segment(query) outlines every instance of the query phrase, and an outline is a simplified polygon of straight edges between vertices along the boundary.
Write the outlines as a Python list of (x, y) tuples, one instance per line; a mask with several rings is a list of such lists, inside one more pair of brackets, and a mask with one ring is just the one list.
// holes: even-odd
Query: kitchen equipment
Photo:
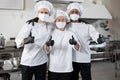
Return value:
[(11, 60), (12, 64), (14, 69), (17, 69), (19, 67), (20, 61), (19, 57), (13, 57)]
[(12, 70), (13, 68), (12, 61), (10, 60), (4, 60), (4, 62), (3, 69), (6, 70)]
[(12, 55), (8, 53), (3, 53), (5, 54), (0, 54), (0, 58), (3, 60), (9, 60), (12, 56)]
[(0, 60), (0, 68), (1, 70), (4, 64), (4, 61), (2, 60)]
[(5, 48), (5, 39), (3, 35), (2, 34), (1, 32), (0, 37), (0, 49)]
[[(0, 54), (1, 64), (1, 70), (3, 67), (4, 70), (8, 70), (12, 69), (13, 66), (10, 59), (12, 58), (12, 55), (8, 53), (2, 53), (4, 54)], [(2, 63), (2, 61), (3, 61), (3, 62)], [(9, 66), (9, 67), (8, 68), (8, 66)]]
[(15, 41), (15, 37), (10, 37), (10, 41), (13, 47), (16, 48), (17, 48), (16, 45)]

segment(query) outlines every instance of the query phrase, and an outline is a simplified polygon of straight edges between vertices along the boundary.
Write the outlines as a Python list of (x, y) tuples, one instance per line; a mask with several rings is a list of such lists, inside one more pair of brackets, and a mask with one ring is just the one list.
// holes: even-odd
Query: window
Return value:
[(0, 0), (0, 9), (24, 9), (24, 0)]

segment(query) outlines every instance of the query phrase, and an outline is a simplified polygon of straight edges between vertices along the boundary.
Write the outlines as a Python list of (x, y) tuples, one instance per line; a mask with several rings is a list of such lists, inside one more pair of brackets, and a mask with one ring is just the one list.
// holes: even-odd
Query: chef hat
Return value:
[(34, 9), (35, 13), (39, 13), (37, 12), (42, 8), (44, 8), (48, 9), (48, 10), (50, 14), (50, 15), (54, 14), (54, 8), (52, 4), (48, 1), (40, 1), (36, 3)]
[(67, 11), (68, 15), (72, 9), (77, 9), (80, 13), (81, 16), (83, 12), (83, 6), (81, 4), (77, 3), (72, 3), (68, 5), (66, 13)]
[(70, 20), (70, 19), (68, 15), (65, 11), (60, 10), (56, 10), (55, 19), (58, 17), (63, 16), (66, 20), (68, 23)]

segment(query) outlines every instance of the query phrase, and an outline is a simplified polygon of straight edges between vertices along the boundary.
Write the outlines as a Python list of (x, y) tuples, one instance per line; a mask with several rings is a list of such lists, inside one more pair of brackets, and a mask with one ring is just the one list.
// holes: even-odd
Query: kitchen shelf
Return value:
[[(111, 59), (107, 51), (106, 50), (106, 43), (104, 43), (102, 44), (90, 45), (91, 51), (91, 61), (99, 61)], [(97, 50), (101, 49), (100, 50), (100, 51)], [(101, 52), (101, 50), (102, 50), (102, 51)]]
[(100, 52), (92, 51), (91, 56), (91, 61), (96, 61), (107, 60), (109, 58), (105, 56), (105, 52)]

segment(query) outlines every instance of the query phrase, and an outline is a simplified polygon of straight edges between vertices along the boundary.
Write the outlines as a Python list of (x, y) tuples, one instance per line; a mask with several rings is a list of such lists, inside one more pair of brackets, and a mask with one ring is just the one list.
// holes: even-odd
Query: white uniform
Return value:
[(24, 48), (21, 59), (21, 64), (27, 66), (35, 66), (43, 64), (47, 62), (48, 60), (48, 58), (46, 54), (45, 53), (43, 46), (47, 40), (51, 32), (52, 28), (53, 27), (49, 24), (42, 23), (42, 24), (35, 23), (35, 25), (33, 26), (30, 24), (25, 24), (21, 30), (16, 38), (16, 41), (15, 39), (18, 48), (22, 46), (21, 43), (23, 39), (28, 37), (30, 33), (31, 32), (32, 32), (32, 36), (36, 37), (35, 38), (35, 42), (31, 44), (26, 44), (25, 43)]
[(78, 52), (79, 51), (75, 52), (77, 51), (73, 51), (73, 62), (82, 63), (90, 63), (91, 62), (91, 58), (90, 49), (88, 43), (90, 38), (91, 38), (95, 41), (97, 41), (97, 40), (99, 36), (99, 34), (92, 25), (83, 23), (82, 22), (80, 23), (71, 23), (70, 28), (69, 26), (69, 30), (70, 30), (75, 33), (81, 43), (84, 43), (82, 44), (81, 45), (81, 50)]
[(54, 72), (61, 73), (72, 72), (73, 71), (72, 64), (72, 52), (73, 46), (69, 44), (69, 39), (73, 38), (72, 37), (72, 34), (77, 42), (77, 39), (73, 32), (67, 30), (63, 31), (61, 31), (57, 29), (55, 29), (55, 30), (52, 34), (52, 38), (55, 42), (55, 43), (52, 50), (50, 54), (50, 60), (49, 67), (49, 71)]

